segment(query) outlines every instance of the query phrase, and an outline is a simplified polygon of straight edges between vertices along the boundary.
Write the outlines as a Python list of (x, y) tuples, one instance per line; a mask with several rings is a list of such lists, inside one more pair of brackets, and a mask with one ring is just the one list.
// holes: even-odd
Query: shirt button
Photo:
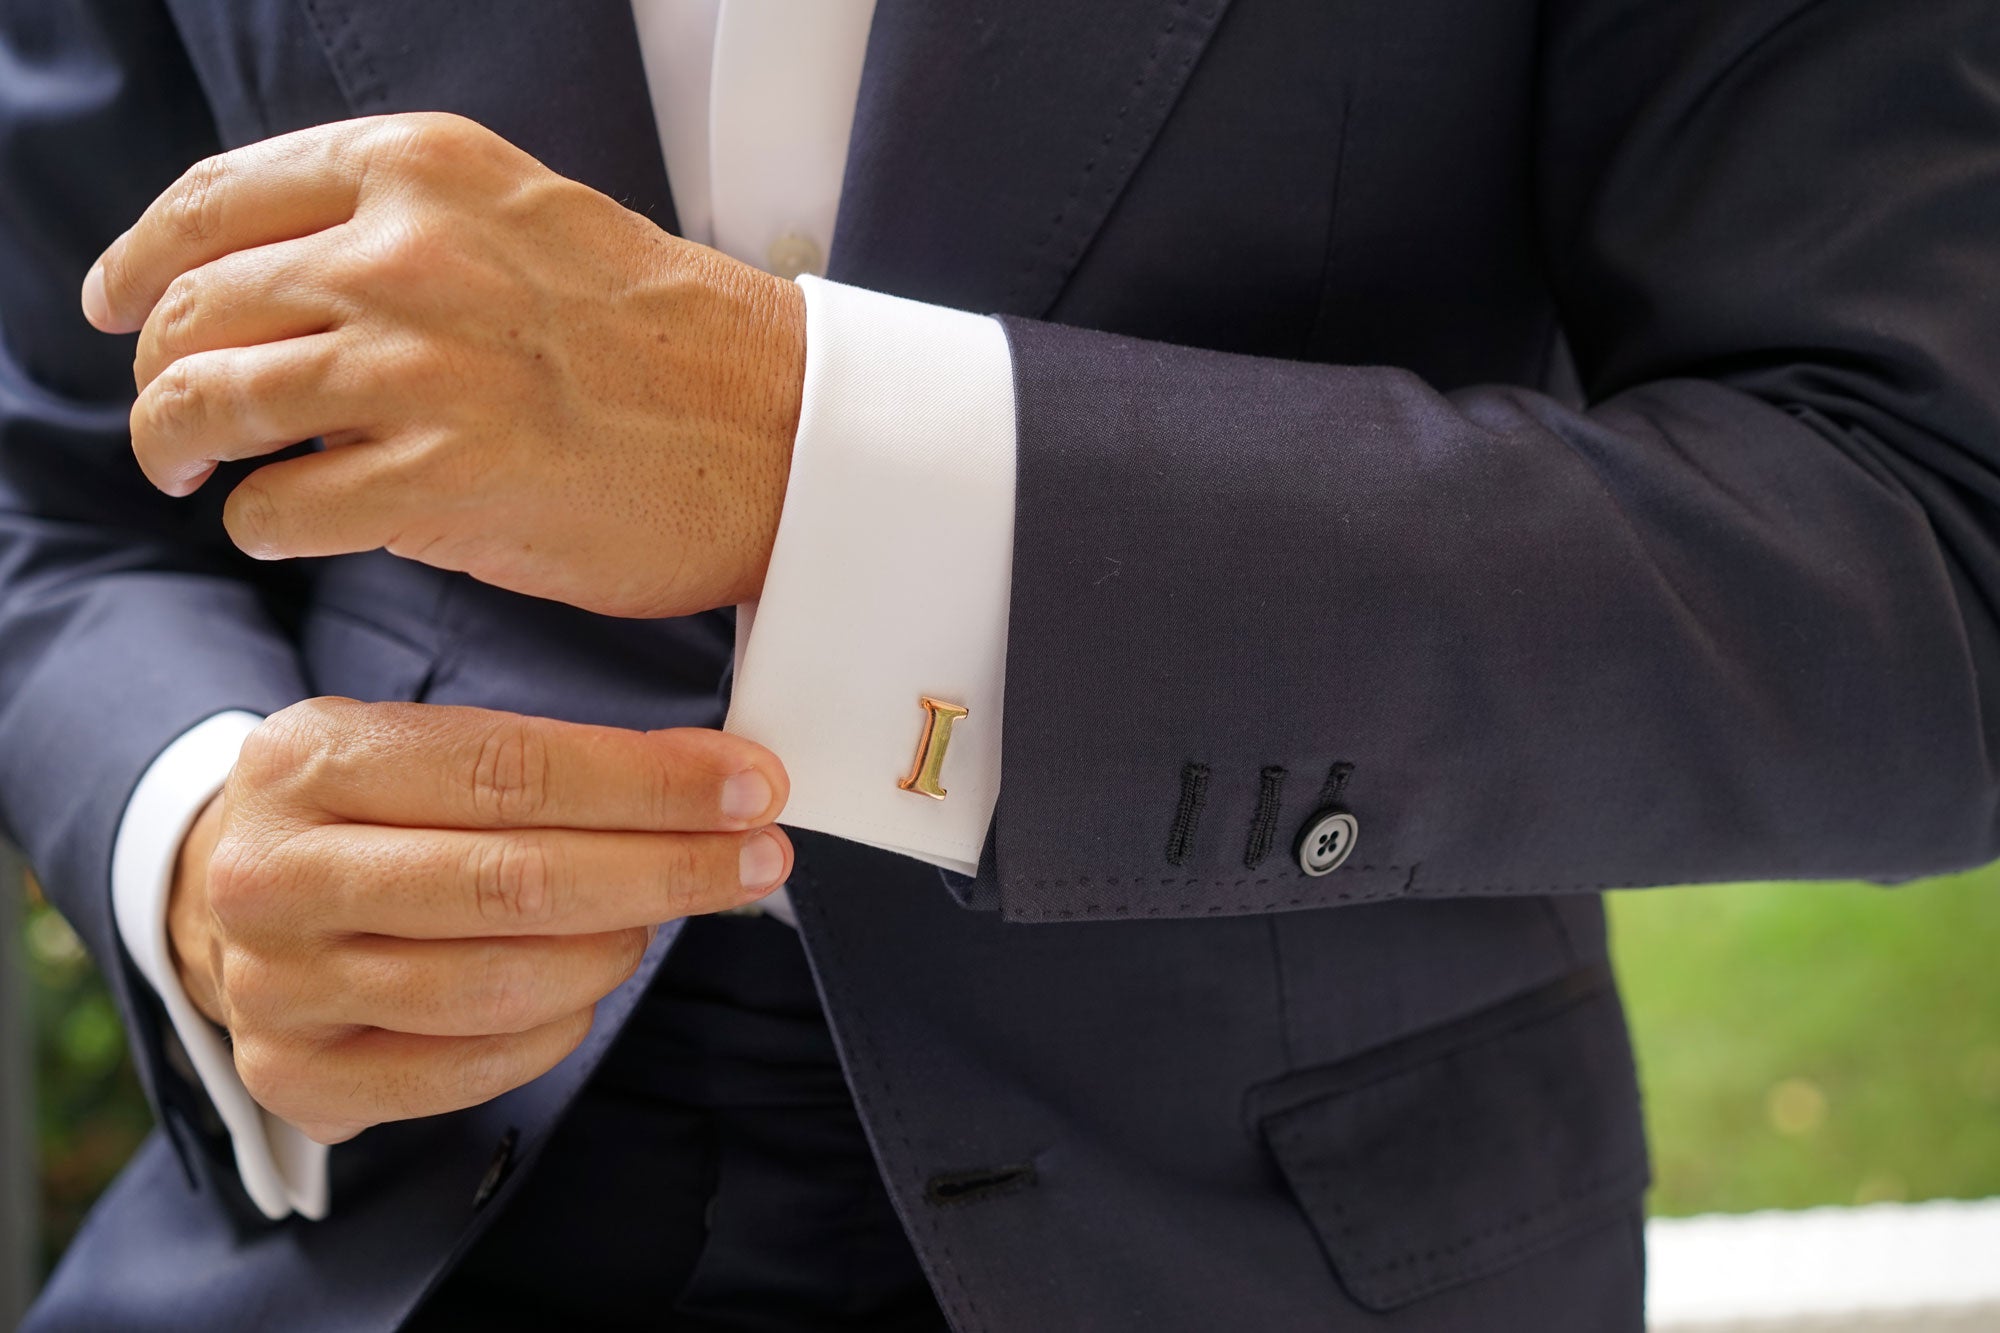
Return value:
[(767, 269), (774, 275), (787, 280), (795, 279), (803, 274), (824, 275), (824, 255), (820, 245), (811, 238), (797, 233), (787, 233), (772, 244), (767, 255)]
[(1335, 870), (1348, 859), (1358, 835), (1358, 824), (1353, 815), (1343, 810), (1328, 809), (1320, 812), (1307, 822), (1298, 842), (1297, 855), (1300, 868), (1310, 876), (1323, 876)]

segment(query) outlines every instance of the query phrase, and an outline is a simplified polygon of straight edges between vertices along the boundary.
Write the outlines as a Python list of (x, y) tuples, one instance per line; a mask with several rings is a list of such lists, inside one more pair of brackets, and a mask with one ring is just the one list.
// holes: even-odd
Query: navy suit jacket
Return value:
[[(1001, 807), (977, 880), (819, 836), (799, 837), (799, 923), (882, 1174), (958, 1329), (1636, 1329), (1645, 1145), (1596, 890), (1707, 879), (1917, 875), (1994, 857), (2000, 704), (2000, 21), (1982, 0), (1087, 0), (881, 0), (868, 49), (830, 276), (1004, 317), (1017, 375), (1019, 490)], [(216, 521), (223, 484), (180, 502), (150, 492), (127, 453), (131, 344), (86, 329), (75, 296), (87, 262), (192, 160), (223, 147), (359, 113), (457, 110), (670, 228), (674, 220), (626, 0), (0, 0), (0, 813), (113, 980), (164, 1124), (97, 1210), (30, 1320), (31, 1329), (390, 1329), (507, 1200), (674, 938), (604, 1007), (594, 1037), (551, 1075), (470, 1112), (379, 1128), (335, 1150), (332, 1218), (269, 1225), (253, 1214), (110, 924), (106, 862), (126, 794), (170, 739), (219, 709), (274, 710), (313, 693), (474, 704), (635, 727), (717, 723), (726, 689), (727, 617), (613, 622), (377, 554), (269, 569), (236, 557)], [(1359, 820), (1359, 850), (1333, 875), (1305, 876), (1288, 843), (1315, 810), (1338, 802)]]

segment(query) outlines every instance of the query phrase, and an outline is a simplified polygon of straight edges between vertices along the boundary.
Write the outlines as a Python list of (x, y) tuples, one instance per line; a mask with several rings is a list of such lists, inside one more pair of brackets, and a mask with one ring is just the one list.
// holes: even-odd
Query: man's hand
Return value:
[(482, 1102), (539, 1076), (575, 1049), (589, 1030), (595, 1003), (633, 974), (659, 923), (739, 905), (767, 894), (790, 873), (790, 842), (772, 825), (789, 790), (781, 764), (764, 748), (722, 732), (693, 729), (640, 733), (467, 708), (318, 699), (278, 712), (250, 737), (226, 786), (185, 842), (169, 906), (169, 934), (181, 979), (198, 1008), (231, 1031), (237, 1069), (255, 1100), (321, 1142), (339, 1142), (378, 1122), (447, 1112)]
[(804, 381), (804, 302), (797, 286), (670, 235), (596, 191), (555, 174), (474, 122), (443, 114), (409, 114), (339, 123), (278, 137), (197, 163), (104, 253), (84, 283), (84, 313), (101, 330), (139, 333), (131, 436), (141, 467), (159, 488), (183, 496), (201, 485), (218, 461), (256, 457), (320, 436), (326, 450), (259, 468), (230, 496), (224, 520), (235, 544), (259, 559), (327, 555), (380, 548), (515, 590), (610, 614), (653, 617), (688, 613), (756, 598), (778, 524)]

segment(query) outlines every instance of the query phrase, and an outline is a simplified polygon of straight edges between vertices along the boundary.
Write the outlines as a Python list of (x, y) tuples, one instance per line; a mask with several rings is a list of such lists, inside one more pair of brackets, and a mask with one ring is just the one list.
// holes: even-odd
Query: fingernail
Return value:
[(81, 302), (83, 311), (90, 323), (101, 330), (109, 328), (111, 319), (102, 264), (98, 262), (91, 267), (82, 285)]
[(768, 833), (759, 833), (744, 842), (739, 857), (740, 878), (745, 889), (761, 889), (773, 886), (783, 872), (784, 854), (776, 839)]
[(721, 801), (722, 812), (726, 817), (737, 820), (750, 820), (762, 814), (769, 806), (772, 796), (771, 784), (759, 771), (752, 769), (735, 775), (726, 780), (722, 788)]

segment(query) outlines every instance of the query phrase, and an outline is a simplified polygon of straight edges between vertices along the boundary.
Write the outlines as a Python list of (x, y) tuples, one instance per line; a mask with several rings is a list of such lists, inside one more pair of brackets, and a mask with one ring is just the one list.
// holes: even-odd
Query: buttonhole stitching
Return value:
[(1283, 788), (1287, 773), (1285, 768), (1273, 765), (1261, 769), (1259, 796), (1244, 856), (1245, 868), (1254, 870), (1269, 854), (1273, 846), (1281, 808)]
[(1169, 865), (1184, 865), (1191, 851), (1198, 823), (1204, 806), (1210, 771), (1206, 765), (1189, 761), (1182, 769), (1179, 800), (1167, 845), (1166, 858)]

